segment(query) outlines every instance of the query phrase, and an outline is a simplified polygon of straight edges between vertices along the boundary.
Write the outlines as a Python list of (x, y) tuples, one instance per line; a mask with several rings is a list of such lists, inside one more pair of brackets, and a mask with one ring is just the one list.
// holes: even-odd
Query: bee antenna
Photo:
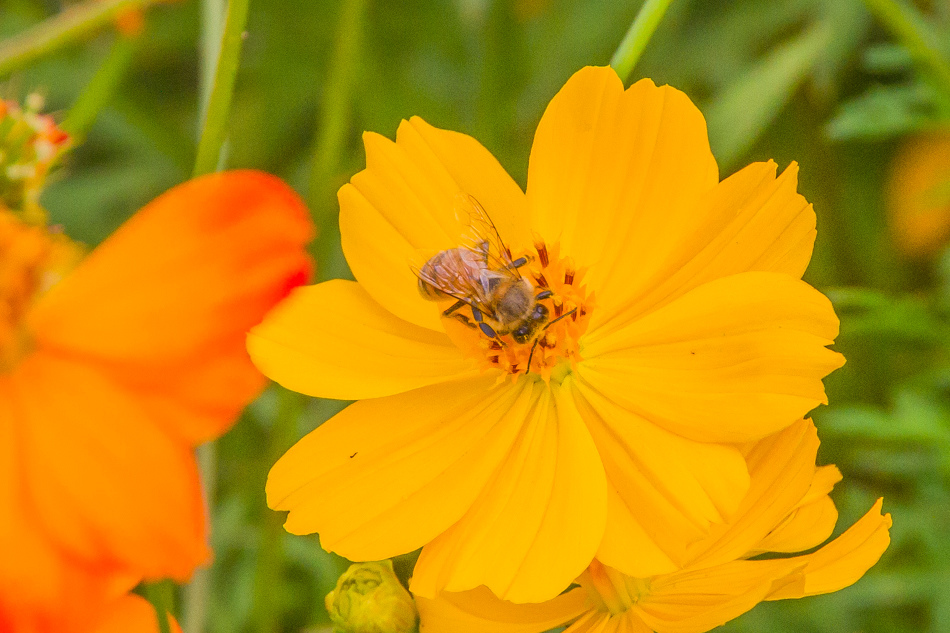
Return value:
[(536, 349), (540, 341), (542, 334), (553, 324), (577, 312), (577, 307), (548, 322), (542, 329), (538, 336), (534, 340), (529, 356), (525, 373), (526, 376), (530, 373), (531, 363)]

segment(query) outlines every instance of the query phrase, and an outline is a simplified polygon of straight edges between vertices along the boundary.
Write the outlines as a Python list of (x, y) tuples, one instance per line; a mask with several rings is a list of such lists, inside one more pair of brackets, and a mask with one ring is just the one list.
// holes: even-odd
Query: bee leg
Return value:
[(472, 329), (476, 329), (476, 324), (472, 322), (473, 321), (463, 314), (457, 313), (453, 313), (448, 317), (455, 319), (467, 327)]
[(459, 300), (448, 308), (442, 312), (442, 316), (447, 317), (451, 315), (460, 308), (467, 305), (465, 301)]
[(539, 293), (535, 296), (535, 300), (538, 301), (550, 298), (553, 294), (553, 291), (549, 290), (544, 290)]
[(565, 313), (558, 317), (550, 321), (546, 324), (535, 338), (529, 355), (527, 366), (525, 373), (527, 375), (530, 371), (533, 356), (542, 336), (551, 325), (573, 314), (578, 310), (575, 308), (570, 311)]
[(476, 324), (485, 336), (496, 341), (504, 347), (503, 343), (499, 338), (495, 331), (488, 324), (484, 322), (482, 313), (479, 309), (472, 306), (472, 312)]
[(529, 261), (527, 257), (520, 257), (519, 259), (515, 260), (509, 264), (509, 268), (516, 269), (526, 265)]

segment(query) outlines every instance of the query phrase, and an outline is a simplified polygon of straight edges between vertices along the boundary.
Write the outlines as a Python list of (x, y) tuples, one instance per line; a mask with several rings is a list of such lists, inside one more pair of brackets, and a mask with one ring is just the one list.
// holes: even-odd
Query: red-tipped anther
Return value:
[(548, 266), (549, 262), (549, 257), (548, 252), (546, 246), (544, 242), (535, 242), (535, 248), (538, 254), (539, 259), (543, 268)]

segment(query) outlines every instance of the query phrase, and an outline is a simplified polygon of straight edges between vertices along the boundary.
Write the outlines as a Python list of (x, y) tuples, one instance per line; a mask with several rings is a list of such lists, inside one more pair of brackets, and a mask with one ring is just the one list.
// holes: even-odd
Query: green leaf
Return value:
[(908, 85), (874, 87), (862, 95), (843, 104), (836, 115), (826, 126), (825, 132), (832, 140), (848, 140), (853, 139), (878, 140), (913, 132), (926, 126), (932, 122), (935, 116), (933, 94), (929, 87), (920, 82)]
[(809, 74), (821, 54), (831, 42), (833, 31), (827, 22), (817, 22), (794, 38), (775, 48), (716, 97), (706, 113), (711, 146), (722, 167), (732, 167), (777, 116), (797, 89)]

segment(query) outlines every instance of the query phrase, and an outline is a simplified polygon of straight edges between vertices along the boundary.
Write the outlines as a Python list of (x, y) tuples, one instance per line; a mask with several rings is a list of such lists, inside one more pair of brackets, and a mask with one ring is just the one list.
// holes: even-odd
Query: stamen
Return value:
[(534, 244), (535, 249), (538, 255), (539, 260), (541, 264), (542, 268), (546, 268), (549, 263), (549, 256), (546, 245), (543, 241), (539, 241)]
[[(466, 354), (476, 359), (484, 370), (498, 371), (499, 378), (519, 379), (521, 374), (546, 381), (560, 382), (581, 358), (581, 340), (588, 327), (593, 300), (583, 282), (585, 272), (576, 268), (573, 261), (559, 256), (559, 246), (535, 240), (534, 251), (526, 252), (514, 247), (510, 255), (512, 262), (525, 262), (517, 268), (521, 279), (528, 281), (533, 287), (525, 291), (530, 300), (523, 317), (504, 320), (501, 311), (491, 313), (481, 310), (479, 328), (467, 328), (452, 318), (445, 318), (443, 322), (450, 337)], [(501, 301), (503, 296), (487, 297), (486, 308)], [(467, 315), (473, 306), (461, 307), (459, 312)], [(486, 327), (494, 336), (487, 336)]]

